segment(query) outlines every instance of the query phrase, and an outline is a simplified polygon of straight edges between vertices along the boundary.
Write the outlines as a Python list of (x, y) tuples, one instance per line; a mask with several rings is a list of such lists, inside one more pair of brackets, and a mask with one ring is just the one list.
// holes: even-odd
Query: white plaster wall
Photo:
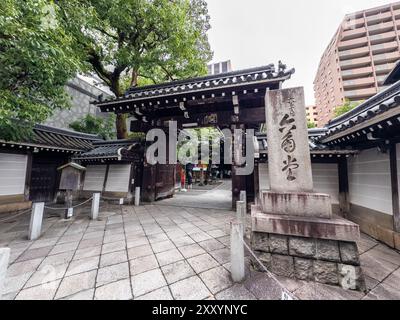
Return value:
[(116, 192), (128, 192), (129, 190), (129, 182), (131, 166), (130, 164), (125, 164), (123, 165), (110, 165), (109, 168), (106, 185), (105, 191)]
[(326, 194), (329, 194), (331, 197), (332, 204), (339, 204), (339, 188), (338, 169), (338, 165), (334, 163), (312, 163), (312, 172), (314, 187), (314, 192)]
[[(314, 184), (314, 192), (327, 194), (331, 195), (332, 203), (335, 204), (339, 204), (339, 193), (338, 172), (338, 168), (337, 164), (318, 164), (312, 163), (312, 172)], [(266, 190), (270, 189), (268, 167), (268, 163), (259, 163), (259, 178), (260, 190)]]
[(350, 202), (353, 204), (381, 212), (387, 214), (392, 215), (392, 203), (389, 153), (385, 154), (379, 152), (377, 148), (372, 148), (374, 149), (363, 150), (356, 156), (349, 159), (348, 163), (349, 189)]
[(0, 196), (9, 195), (19, 195), (24, 194), (26, 174), (27, 164), (27, 155), (12, 154), (4, 153), (0, 153)]
[(83, 190), (88, 191), (102, 191), (103, 189), (104, 182), (106, 171), (106, 165), (90, 165), (86, 167), (85, 178)]

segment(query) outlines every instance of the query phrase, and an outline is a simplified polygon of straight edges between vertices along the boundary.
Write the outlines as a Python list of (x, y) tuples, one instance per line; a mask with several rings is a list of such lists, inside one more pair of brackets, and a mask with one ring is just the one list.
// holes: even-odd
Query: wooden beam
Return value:
[(390, 160), (390, 167), (391, 181), (392, 195), (393, 217), (393, 225), (394, 231), (399, 232), (400, 232), (400, 217), (399, 198), (399, 194), (397, 166), (397, 154), (396, 145), (395, 143), (391, 143), (389, 150)]

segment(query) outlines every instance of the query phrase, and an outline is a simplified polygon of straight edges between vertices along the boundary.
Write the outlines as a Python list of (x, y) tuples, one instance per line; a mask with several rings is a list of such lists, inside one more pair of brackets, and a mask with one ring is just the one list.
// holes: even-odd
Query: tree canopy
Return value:
[(80, 63), (81, 59), (76, 55), (74, 41), (57, 21), (57, 10), (49, 4), (48, 0), (2, 0), (0, 6), (0, 135), (1, 139), (16, 140), (29, 133), (35, 123), (40, 123), (49, 117), (54, 109), (68, 107), (70, 99), (64, 90), (64, 86), (70, 78), (74, 77), (77, 71), (81, 68)]
[[(60, 11), (60, 22), (68, 35), (74, 39), (77, 51), (82, 52), (84, 56), (83, 61), (86, 66), (86, 71), (96, 73), (117, 97), (121, 96), (129, 86), (136, 86), (142, 82), (158, 83), (164, 81), (205, 74), (207, 70), (205, 65), (211, 58), (211, 53), (206, 32), (210, 27), (206, 1), (202, 0), (73, 0), (65, 1), (61, 0), (55, 2)], [(117, 115), (116, 125), (118, 138), (126, 138), (127, 134), (126, 121), (126, 115)]]
[(341, 106), (336, 107), (334, 111), (335, 117), (339, 117), (339, 116), (348, 112), (356, 107), (362, 103), (364, 101), (351, 101), (347, 99), (346, 99), (344, 104)]
[(111, 115), (105, 118), (97, 116), (91, 114), (87, 114), (86, 116), (73, 122), (68, 126), (76, 131), (81, 132), (92, 134), (96, 134), (107, 140), (111, 139), (115, 139), (115, 130), (114, 126), (115, 120), (115, 116)]

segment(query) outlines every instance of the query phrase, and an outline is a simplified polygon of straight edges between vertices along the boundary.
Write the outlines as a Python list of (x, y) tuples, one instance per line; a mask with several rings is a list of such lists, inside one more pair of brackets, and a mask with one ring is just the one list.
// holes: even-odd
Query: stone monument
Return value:
[[(365, 289), (356, 242), (359, 238), (360, 234), (358, 225), (332, 214), (330, 195), (314, 193), (305, 109), (304, 94), (303, 88), (292, 88), (281, 90), (267, 91), (265, 99), (268, 147), (268, 159), (270, 190), (260, 190), (260, 204), (252, 206), (252, 248), (262, 262), (275, 274), (293, 278), (341, 286), (347, 289), (360, 290)], [(253, 266), (262, 271), (254, 260)]]

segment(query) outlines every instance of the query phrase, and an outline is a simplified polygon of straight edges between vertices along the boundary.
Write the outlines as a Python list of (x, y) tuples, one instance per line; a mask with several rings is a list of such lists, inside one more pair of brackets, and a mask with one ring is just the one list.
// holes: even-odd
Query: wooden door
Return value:
[(58, 175), (57, 168), (59, 163), (55, 162), (39, 160), (34, 159), (32, 165), (31, 177), (30, 188), (30, 200), (37, 202), (48, 202), (53, 201), (57, 187)]
[(175, 189), (176, 169), (176, 165), (158, 164), (156, 166), (156, 185), (155, 183), (156, 191), (156, 200), (168, 197), (173, 196)]

